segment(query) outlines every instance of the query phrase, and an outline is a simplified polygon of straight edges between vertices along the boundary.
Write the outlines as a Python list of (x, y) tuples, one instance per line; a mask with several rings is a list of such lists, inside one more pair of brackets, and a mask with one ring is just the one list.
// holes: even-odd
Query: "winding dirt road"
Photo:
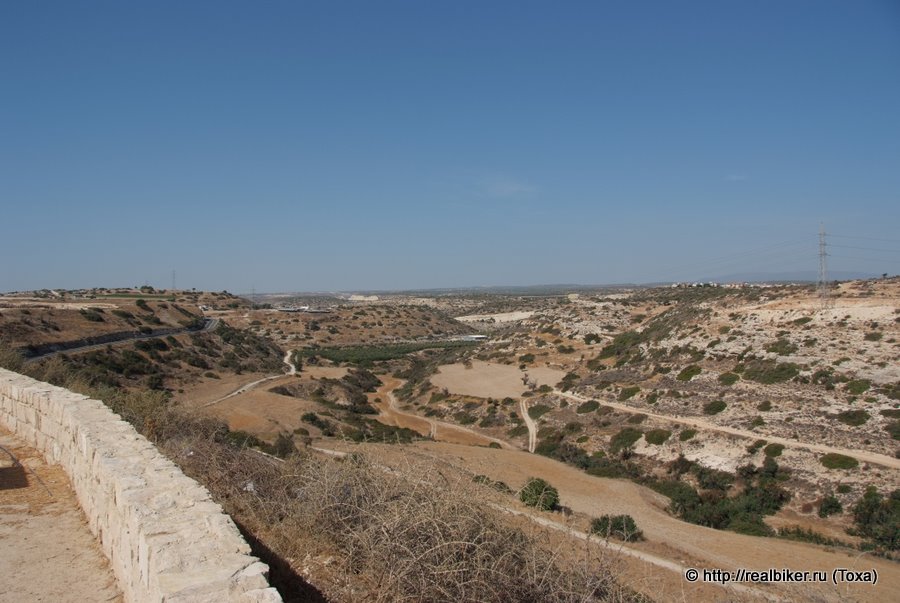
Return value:
[[(642, 409), (632, 407), (619, 403), (603, 400), (603, 404), (615, 409), (634, 414), (643, 414), (649, 417), (665, 421), (687, 425), (703, 429), (755, 440), (764, 435), (766, 440), (771, 443), (778, 443), (788, 447), (803, 449), (814, 452), (829, 453), (835, 453), (850, 456), (860, 461), (893, 469), (900, 469), (900, 459), (892, 458), (885, 455), (863, 450), (842, 448), (767, 435), (716, 424), (701, 418), (674, 415), (658, 414)], [(583, 396), (555, 389), (554, 394), (582, 403), (592, 399)]]
[[(204, 408), (215, 405), (231, 398), (245, 393), (252, 390), (258, 386), (269, 381), (280, 378), (285, 376), (285, 374), (269, 376), (254, 381), (244, 385), (222, 397), (202, 405), (201, 408)], [(288, 350), (283, 359), (284, 364), (288, 367), (287, 375), (295, 375), (297, 371), (295, 366), (290, 361), (290, 357), (294, 350)]]
[[(377, 418), (385, 424), (408, 428), (439, 441), (478, 446), (486, 446), (495, 443), (506, 449), (515, 449), (515, 447), (503, 440), (489, 436), (459, 425), (403, 411), (399, 406), (399, 402), (393, 392), (403, 385), (403, 381), (394, 377), (382, 376), (383, 385), (371, 397), (371, 402), (380, 412)], [(382, 402), (376, 402), (375, 398), (379, 398)]]
[(536, 450), (537, 434), (537, 429), (535, 421), (529, 415), (527, 403), (525, 398), (521, 398), (519, 404), (521, 413), (529, 432), (528, 445), (528, 452), (532, 453)]

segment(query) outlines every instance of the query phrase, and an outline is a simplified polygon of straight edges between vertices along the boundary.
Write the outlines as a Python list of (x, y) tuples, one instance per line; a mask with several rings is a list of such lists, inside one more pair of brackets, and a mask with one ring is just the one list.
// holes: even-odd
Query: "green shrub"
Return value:
[(749, 454), (754, 454), (760, 449), (768, 443), (765, 439), (757, 439), (753, 444), (749, 445), (746, 449)]
[(895, 420), (886, 425), (885, 428), (894, 440), (900, 440), (900, 420)]
[(760, 416), (756, 416), (751, 420), (750, 427), (751, 429), (754, 428), (763, 426), (765, 423), (764, 419)]
[(599, 406), (599, 402), (595, 400), (589, 400), (579, 405), (576, 409), (576, 413), (580, 414), (584, 414), (595, 411)]
[(621, 430), (610, 439), (610, 451), (614, 454), (622, 450), (632, 446), (642, 437), (643, 433), (641, 430), (635, 428), (627, 427)]
[(691, 439), (696, 435), (697, 431), (694, 429), (685, 429), (680, 432), (679, 437), (679, 441), (687, 441)]
[(822, 534), (809, 529), (805, 529), (799, 526), (790, 526), (792, 527), (779, 528), (777, 532), (777, 537), (792, 540), (820, 545), (836, 547), (837, 546), (851, 546), (846, 543), (828, 537)]
[(568, 391), (577, 384), (580, 378), (577, 373), (569, 372), (564, 377), (556, 386), (563, 391)]
[(869, 413), (864, 410), (849, 410), (838, 413), (835, 417), (842, 423), (852, 426), (858, 426), (864, 424), (870, 417)]
[(744, 378), (763, 384), (772, 384), (784, 382), (796, 377), (799, 373), (799, 367), (793, 363), (781, 363), (771, 360), (754, 360), (747, 364), (743, 374)]
[(855, 523), (855, 534), (868, 538), (877, 546), (893, 551), (900, 549), (900, 489), (896, 489), (886, 498), (873, 486), (869, 486), (863, 496), (854, 507), (852, 511)]
[(475, 423), (477, 419), (475, 416), (465, 411), (459, 411), (453, 414), (453, 416), (456, 421), (462, 425), (467, 425)]
[(334, 428), (329, 421), (321, 418), (315, 413), (311, 412), (306, 412), (301, 417), (301, 421), (312, 425), (320, 430), (324, 436), (331, 436), (335, 434)]
[(802, 317), (792, 321), (793, 325), (801, 326), (806, 324), (812, 321), (812, 317)]
[(633, 519), (630, 515), (604, 515), (599, 518), (594, 518), (591, 523), (590, 533), (598, 535), (608, 539), (614, 538), (628, 542), (639, 541), (644, 539), (642, 531), (638, 529)]
[(660, 445), (666, 442), (671, 435), (670, 431), (663, 429), (653, 429), (644, 434), (645, 439), (649, 444)]
[(290, 434), (281, 433), (277, 437), (271, 448), (271, 453), (280, 458), (286, 458), (296, 453), (297, 450), (294, 444), (292, 436)]
[(617, 399), (619, 401), (625, 401), (629, 399), (641, 391), (639, 386), (633, 386), (631, 387), (623, 388), (620, 392)]
[(730, 386), (737, 382), (741, 378), (735, 373), (731, 372), (727, 372), (719, 375), (718, 379), (719, 383), (726, 386)]
[(783, 444), (777, 443), (772, 443), (765, 446), (764, 452), (766, 457), (773, 458), (780, 456), (785, 448)]
[(80, 314), (87, 320), (93, 322), (104, 322), (104, 319), (101, 315), (101, 311), (93, 308), (87, 309), (81, 309)]
[(648, 415), (641, 413), (637, 413), (631, 415), (627, 420), (628, 423), (633, 424), (638, 424), (643, 423), (646, 419)]
[(884, 335), (882, 333), (877, 331), (873, 331), (865, 334), (863, 338), (867, 341), (880, 341)]
[(694, 377), (700, 374), (703, 370), (697, 365), (690, 365), (681, 371), (676, 377), (677, 380), (686, 382), (691, 380)]
[(704, 414), (708, 415), (712, 415), (717, 414), (723, 411), (728, 405), (722, 400), (714, 400), (704, 405), (703, 410)]
[(626, 331), (615, 336), (612, 342), (603, 348), (599, 353), (598, 358), (606, 358), (615, 357), (620, 359), (627, 358), (633, 354), (640, 354), (634, 350), (643, 340), (642, 334), (635, 331)]
[(871, 385), (870, 381), (866, 379), (856, 379), (848, 382), (845, 386), (845, 390), (852, 395), (860, 395), (869, 389)]
[(525, 505), (534, 507), (540, 510), (548, 511), (557, 508), (559, 501), (559, 497), (557, 489), (544, 480), (539, 478), (530, 478), (520, 492), (519, 498)]
[(765, 346), (765, 350), (780, 355), (790, 355), (794, 353), (798, 350), (798, 346), (785, 339), (781, 338)]
[(534, 362), (535, 358), (534, 354), (528, 353), (527, 354), (521, 355), (518, 359), (520, 363), (530, 363)]
[(771, 402), (767, 400), (762, 402), (757, 406), (757, 410), (763, 411), (767, 411), (771, 410), (772, 406)]
[(685, 521), (718, 529), (727, 529), (742, 533), (758, 535), (771, 535), (771, 530), (762, 521), (763, 516), (777, 512), (790, 497), (789, 493), (778, 485), (783, 473), (775, 462), (769, 458), (760, 471), (751, 465), (743, 470), (744, 490), (736, 496), (727, 496), (723, 489), (728, 487), (733, 477), (726, 472), (697, 470), (704, 484), (715, 487), (701, 494), (689, 485), (679, 480), (651, 481), (646, 485), (671, 498), (670, 510)]
[(725, 491), (730, 487), (734, 480), (734, 475), (725, 471), (707, 468), (700, 465), (694, 464), (693, 469), (697, 477), (699, 486), (703, 489), (712, 490), (710, 489)]
[(551, 407), (546, 405), (540, 404), (536, 404), (528, 409), (528, 413), (531, 418), (536, 420), (551, 410)]
[(528, 429), (526, 425), (522, 424), (511, 429), (506, 433), (510, 437), (518, 437), (524, 435), (528, 433)]
[(823, 466), (830, 469), (851, 469), (856, 468), (859, 464), (855, 458), (836, 453), (827, 453), (819, 459)]
[(843, 512), (843, 508), (839, 500), (834, 496), (829, 494), (828, 496), (824, 497), (819, 506), (818, 515), (819, 517), (824, 518), (836, 513), (840, 513)]

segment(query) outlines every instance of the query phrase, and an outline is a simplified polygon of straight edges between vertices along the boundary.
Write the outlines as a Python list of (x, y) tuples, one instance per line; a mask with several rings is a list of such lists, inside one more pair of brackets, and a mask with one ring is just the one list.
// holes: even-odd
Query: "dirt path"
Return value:
[[(212, 406), (239, 395), (249, 392), (261, 384), (270, 381), (284, 377), (285, 373), (280, 375), (267, 376), (244, 385), (222, 397), (202, 405), (201, 408)], [(283, 359), (284, 364), (288, 367), (287, 375), (297, 375), (296, 367), (290, 361), (290, 357), (293, 350), (289, 350)]]
[(4, 450), (0, 450), (0, 603), (18, 603), (24, 601), (69, 602), (119, 602), (123, 600), (112, 571), (96, 540), (91, 533), (67, 476), (60, 466), (46, 464), (40, 455), (11, 433), (0, 428), (0, 445), (14, 456), (19, 464), (14, 463)]
[[(689, 567), (653, 554), (629, 548), (620, 543), (614, 543), (571, 527), (557, 521), (506, 506), (492, 504), (494, 508), (500, 511), (525, 518), (543, 527), (558, 531), (572, 538), (586, 541), (618, 554), (634, 558), (651, 565), (684, 576)], [(721, 584), (721, 588), (751, 595), (757, 598), (785, 601), (764, 591), (738, 583)]]
[(520, 410), (529, 432), (528, 445), (528, 452), (534, 453), (536, 447), (537, 435), (537, 429), (535, 421), (529, 415), (527, 403), (525, 398), (520, 400)]
[[(763, 435), (768, 442), (782, 444), (788, 447), (804, 449), (815, 452), (840, 454), (851, 456), (857, 460), (893, 469), (900, 469), (900, 460), (876, 453), (863, 450), (842, 448), (767, 435), (725, 426), (718, 425), (700, 418), (658, 414), (643, 409), (639, 409), (619, 403), (603, 400), (603, 404), (612, 408), (626, 412), (645, 415), (657, 419), (686, 425), (716, 432), (738, 436), (754, 440), (758, 439)], [(587, 402), (590, 398), (555, 389), (553, 393), (580, 402)]]
[(382, 402), (371, 402), (380, 412), (378, 419), (386, 424), (408, 428), (430, 437), (435, 440), (477, 446), (487, 446), (494, 442), (507, 449), (515, 449), (512, 445), (505, 441), (482, 434), (469, 428), (404, 411), (400, 409), (399, 402), (393, 392), (403, 385), (403, 381), (394, 377), (382, 376), (383, 384), (371, 398), (380, 398)]

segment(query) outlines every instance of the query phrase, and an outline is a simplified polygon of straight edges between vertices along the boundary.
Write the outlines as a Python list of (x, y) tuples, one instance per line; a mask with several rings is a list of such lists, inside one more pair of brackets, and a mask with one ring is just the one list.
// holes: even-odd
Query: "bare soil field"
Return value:
[(277, 394), (268, 391), (271, 387), (296, 381), (296, 377), (285, 376), (266, 382), (263, 386), (232, 397), (202, 409), (202, 413), (224, 420), (232, 430), (246, 431), (269, 441), (284, 432), (291, 432), (302, 426), (301, 416), (306, 412), (318, 409), (318, 405), (314, 402)]
[(446, 388), (450, 393), (486, 398), (519, 398), (527, 388), (522, 378), (527, 374), (528, 379), (540, 385), (555, 386), (565, 375), (565, 371), (544, 367), (532, 367), (523, 373), (517, 366), (486, 362), (474, 360), (469, 367), (462, 363), (441, 366), (436, 374), (431, 377), (431, 383), (438, 388)]

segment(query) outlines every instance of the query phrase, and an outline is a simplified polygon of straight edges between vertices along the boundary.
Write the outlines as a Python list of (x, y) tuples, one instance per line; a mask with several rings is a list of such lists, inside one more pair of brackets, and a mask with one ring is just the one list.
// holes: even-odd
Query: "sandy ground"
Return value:
[(245, 391), (214, 404), (202, 408), (202, 412), (225, 421), (230, 429), (250, 432), (264, 438), (273, 438), (285, 431), (290, 432), (304, 425), (299, 418), (306, 412), (320, 410), (320, 406), (311, 401), (272, 393), (268, 390), (279, 385), (284, 385), (298, 381), (297, 376), (283, 376), (265, 382), (258, 388)]
[[(67, 477), (60, 467), (47, 465), (39, 454), (7, 431), (0, 429), (0, 445), (11, 452), (24, 466), (12, 467), (5, 461), (0, 467), (0, 603), (38, 602), (110, 602), (123, 600), (108, 562), (90, 531)], [(9, 461), (9, 456), (0, 449), (0, 460)]]
[(185, 392), (177, 395), (178, 402), (189, 408), (196, 408), (222, 398), (253, 381), (266, 377), (263, 373), (247, 373), (242, 375), (226, 374), (219, 379), (210, 379), (185, 388)]
[(451, 393), (476, 397), (501, 399), (507, 397), (518, 399), (527, 388), (522, 379), (527, 374), (529, 380), (538, 384), (553, 386), (565, 377), (565, 371), (544, 367), (531, 367), (525, 373), (516, 366), (486, 362), (475, 360), (469, 369), (462, 363), (441, 366), (436, 374), (430, 378), (432, 384), (439, 388), (445, 388)]
[[(822, 547), (771, 538), (759, 538), (687, 524), (669, 515), (665, 510), (668, 500), (656, 493), (627, 481), (597, 478), (551, 459), (521, 451), (490, 449), (436, 442), (420, 442), (406, 446), (365, 445), (381, 456), (395, 456), (397, 462), (406, 462), (408, 455), (422, 455), (440, 463), (449, 463), (475, 474), (481, 474), (506, 483), (514, 489), (521, 487), (529, 477), (542, 477), (558, 488), (562, 504), (579, 513), (594, 517), (604, 514), (630, 514), (645, 534), (647, 541), (627, 548), (671, 561), (682, 567), (731, 569), (744, 568), (759, 570), (774, 568), (790, 568), (794, 570), (825, 570), (830, 577), (834, 568), (850, 568), (858, 571), (875, 568), (878, 572), (878, 584), (805, 586), (791, 592), (780, 589), (776, 591), (790, 600), (803, 600), (817, 596), (824, 600), (889, 601), (900, 591), (900, 564), (855, 553), (835, 551)], [(560, 514), (550, 514), (550, 518), (560, 521)], [(656, 565), (652, 573), (664, 571)], [(670, 586), (682, 582), (680, 576)]]

